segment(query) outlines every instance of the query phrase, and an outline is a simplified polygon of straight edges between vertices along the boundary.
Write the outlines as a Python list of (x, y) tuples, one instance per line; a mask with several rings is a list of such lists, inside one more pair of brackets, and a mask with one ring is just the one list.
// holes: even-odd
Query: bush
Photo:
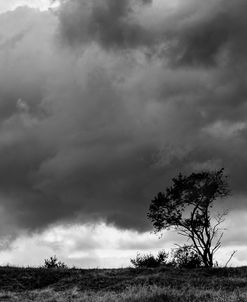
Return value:
[(194, 250), (192, 246), (188, 245), (185, 245), (173, 250), (173, 257), (172, 262), (174, 266), (181, 268), (197, 268), (203, 266), (203, 263), (201, 258), (199, 254)]
[(137, 268), (150, 267), (148, 268), (158, 267), (158, 266), (167, 264), (167, 261), (169, 254), (164, 251), (160, 251), (157, 256), (158, 257), (154, 257), (151, 253), (146, 255), (141, 255), (138, 253), (135, 259), (130, 259), (130, 262)]
[(55, 256), (48, 258), (50, 259), (44, 259), (45, 263), (43, 267), (49, 269), (54, 269), (52, 268), (61, 269), (66, 269), (67, 267), (67, 265), (66, 264), (62, 262), (57, 260), (56, 254)]

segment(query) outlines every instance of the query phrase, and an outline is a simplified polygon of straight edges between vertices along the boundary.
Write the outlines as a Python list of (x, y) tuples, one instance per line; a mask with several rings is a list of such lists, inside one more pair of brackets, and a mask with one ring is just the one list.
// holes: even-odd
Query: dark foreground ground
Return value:
[(0, 301), (42, 301), (57, 302), (64, 301), (89, 302), (93, 301), (98, 302), (116, 302), (123, 301), (144, 302), (148, 301), (157, 302), (161, 301), (170, 302), (208, 302), (212, 301), (217, 302), (247, 301), (247, 267), (235, 268), (225, 268), (182, 270), (167, 267), (152, 269), (133, 269), (89, 270), (69, 269), (65, 270), (57, 269), (25, 268), (0, 267)]

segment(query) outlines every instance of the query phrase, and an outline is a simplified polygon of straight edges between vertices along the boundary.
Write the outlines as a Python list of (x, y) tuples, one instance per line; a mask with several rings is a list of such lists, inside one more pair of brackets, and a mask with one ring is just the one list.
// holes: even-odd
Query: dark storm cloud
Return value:
[(124, 0), (120, 1), (110, 0), (102, 0), (104, 1), (95, 0), (91, 1), (83, 0), (62, 1), (61, 0), (62, 8), (59, 14), (61, 25), (61, 32), (64, 39), (72, 45), (78, 45), (78, 43), (86, 43), (95, 41), (101, 44), (106, 48), (130, 48), (142, 45), (150, 44), (154, 39), (149, 31), (144, 29), (135, 17), (139, 10), (144, 6), (153, 2), (150, 0)]
[[(247, 23), (244, 17), (245, 1), (183, 1), (175, 9), (160, 1), (82, 1), (63, 1), (57, 16), (24, 8), (0, 16), (0, 70), (0, 193), (1, 234), (13, 233), (17, 230), (38, 230), (56, 222), (105, 220), (123, 228), (146, 229), (150, 226), (145, 218), (149, 202), (158, 191), (165, 189), (171, 178), (181, 171), (186, 173), (203, 168), (215, 169), (224, 166), (229, 175), (234, 194), (246, 195), (247, 146), (246, 67), (246, 37)], [(237, 208), (244, 208), (243, 198), (234, 203)]]
[(221, 59), (233, 64), (241, 62), (246, 56), (246, 21), (245, 14), (247, 3), (243, 0), (232, 1), (228, 0), (209, 1), (205, 2), (190, 0), (179, 2), (176, 12), (170, 13), (166, 4), (160, 6), (161, 14), (157, 9), (150, 14), (144, 14), (147, 9), (145, 4), (149, 4), (148, 8), (152, 7), (152, 1), (128, 0), (119, 2), (114, 0), (95, 1), (79, 0), (62, 0), (59, 14), (61, 35), (65, 41), (72, 45), (77, 45), (96, 42), (108, 49), (138, 48), (144, 46), (153, 50), (148, 54), (157, 55), (162, 55), (175, 66), (188, 65), (199, 68), (199, 66), (212, 67), (218, 64)]
[(239, 63), (239, 60), (246, 57), (246, 30), (247, 24), (244, 12), (247, 10), (247, 1), (239, 0), (233, 2), (228, 0), (223, 0), (221, 1), (209, 2), (203, 5), (194, 2), (191, 5), (196, 8), (196, 13), (192, 14), (186, 14), (180, 21), (179, 25), (174, 32), (171, 32), (171, 37), (174, 43), (174, 47), (171, 47), (171, 54), (176, 64), (181, 65), (191, 65), (198, 68), (201, 65), (210, 67), (217, 64), (223, 52), (225, 55), (225, 60), (231, 60), (234, 64)]

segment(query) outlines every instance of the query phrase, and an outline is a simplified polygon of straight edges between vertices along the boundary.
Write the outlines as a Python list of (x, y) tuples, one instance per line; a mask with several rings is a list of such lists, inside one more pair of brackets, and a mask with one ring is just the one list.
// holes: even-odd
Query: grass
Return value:
[(32, 301), (63, 302), (67, 301), (82, 302), (123, 302), (157, 302), (161, 301), (170, 302), (242, 302), (247, 301), (247, 267), (233, 268), (195, 269), (193, 270), (177, 269), (166, 267), (162, 267), (154, 269), (134, 269), (130, 268), (122, 269), (94, 270), (64, 269), (18, 268), (3, 267), (0, 270), (0, 301)]

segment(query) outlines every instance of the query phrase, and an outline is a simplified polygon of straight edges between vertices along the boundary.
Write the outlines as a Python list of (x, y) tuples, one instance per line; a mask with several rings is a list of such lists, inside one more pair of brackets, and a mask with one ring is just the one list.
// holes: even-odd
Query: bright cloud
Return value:
[(49, 0), (9, 0), (5, 1), (5, 0), (0, 2), (0, 13), (3, 12), (5, 12), (9, 10), (13, 10), (21, 6), (26, 6), (39, 9), (43, 11), (56, 6), (57, 4), (51, 2), (53, 1)]
[[(184, 244), (182, 238), (172, 231), (167, 231), (163, 232), (162, 237), (150, 232), (140, 232), (128, 230), (121, 230), (112, 225), (108, 225), (103, 223), (79, 225), (62, 225), (50, 228), (39, 234), (24, 234), (15, 240), (11, 242), (7, 249), (3, 249), (0, 253), (1, 265), (11, 264), (19, 266), (24, 265), (42, 266), (45, 259), (55, 255), (69, 266), (75, 266), (85, 268), (93, 268), (97, 267), (101, 268), (122, 267), (130, 266), (130, 258), (134, 258), (138, 252), (142, 254), (156, 254), (161, 250), (171, 251), (171, 249), (176, 248), (175, 244)], [(230, 264), (234, 266), (247, 264), (246, 256), (247, 248), (243, 243), (247, 233), (246, 224), (239, 228), (238, 220), (246, 221), (247, 217), (247, 213), (232, 212), (228, 217), (224, 225), (225, 230), (222, 242), (222, 248), (216, 253), (216, 259), (220, 265), (224, 265), (227, 261), (234, 250), (237, 251)]]
[(122, 231), (113, 226), (106, 225), (104, 222), (99, 224), (91, 225), (92, 224), (82, 225), (58, 226), (49, 229), (40, 234), (24, 235), (13, 241), (8, 250), (0, 252), (1, 260), (1, 264), (6, 264), (10, 263), (16, 265), (32, 265), (39, 266), (43, 264), (45, 258), (55, 255), (66, 263), (71, 266), (75, 265), (81, 267), (124, 267), (130, 265), (130, 258), (135, 257), (137, 252), (146, 253), (151, 252), (155, 254), (161, 249), (166, 248), (170, 248), (174, 242), (173, 236), (167, 234), (167, 238), (160, 240), (157, 235), (151, 234), (150, 232), (140, 233), (133, 231)]

